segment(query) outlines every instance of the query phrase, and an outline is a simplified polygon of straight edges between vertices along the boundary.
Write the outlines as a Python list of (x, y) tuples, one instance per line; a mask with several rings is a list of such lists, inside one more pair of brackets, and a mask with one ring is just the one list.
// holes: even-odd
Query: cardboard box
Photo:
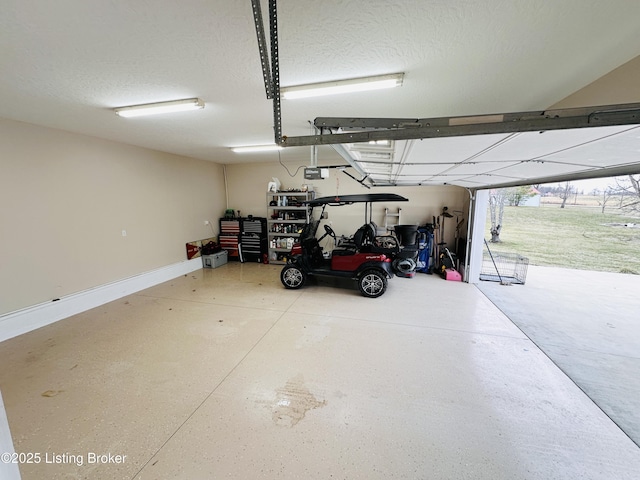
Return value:
[(210, 255), (201, 255), (203, 266), (203, 268), (216, 268), (227, 263), (228, 259), (228, 252), (224, 250), (223, 251)]

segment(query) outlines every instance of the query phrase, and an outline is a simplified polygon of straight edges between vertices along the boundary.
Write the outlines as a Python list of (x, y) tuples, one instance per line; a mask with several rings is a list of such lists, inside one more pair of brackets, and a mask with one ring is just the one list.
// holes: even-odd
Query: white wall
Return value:
[(186, 260), (185, 242), (213, 236), (211, 228), (204, 225), (205, 218), (211, 220), (217, 234), (217, 219), (224, 211), (224, 179), (220, 165), (28, 124), (0, 119), (0, 315)]

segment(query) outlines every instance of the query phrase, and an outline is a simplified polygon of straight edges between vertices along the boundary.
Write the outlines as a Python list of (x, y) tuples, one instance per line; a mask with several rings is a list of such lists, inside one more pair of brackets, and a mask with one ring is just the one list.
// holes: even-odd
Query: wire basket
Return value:
[(481, 271), (479, 276), (480, 280), (500, 282), (509, 282), (513, 284), (525, 284), (529, 259), (521, 255), (514, 253), (504, 253), (492, 251), (493, 261), (486, 248), (483, 252), (483, 261)]

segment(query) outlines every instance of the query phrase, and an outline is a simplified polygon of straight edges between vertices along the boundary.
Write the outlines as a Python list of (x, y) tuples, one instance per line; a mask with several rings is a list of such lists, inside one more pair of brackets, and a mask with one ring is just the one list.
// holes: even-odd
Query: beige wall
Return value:
[[(447, 206), (450, 212), (457, 210), (463, 211), (465, 220), (470, 196), (464, 188), (452, 186), (436, 186), (380, 188), (367, 189), (336, 169), (330, 169), (330, 178), (323, 180), (305, 181), (302, 167), (294, 177), (290, 177), (288, 172), (277, 161), (267, 163), (239, 164), (226, 166), (229, 195), (229, 208), (240, 209), (243, 215), (266, 216), (266, 195), (268, 182), (275, 176), (281, 181), (283, 190), (299, 188), (306, 183), (315, 187), (318, 196), (329, 196), (338, 194), (387, 193), (397, 193), (408, 198), (409, 202), (398, 203), (388, 206), (394, 209), (401, 206), (402, 210), (401, 224), (419, 224), (432, 223), (432, 217), (440, 214), (443, 206)], [(329, 221), (337, 235), (351, 235), (364, 221), (364, 205), (353, 205), (340, 207), (328, 207)], [(380, 226), (384, 226), (384, 204), (375, 204), (372, 219)], [(445, 224), (446, 240), (453, 243), (455, 219), (448, 219)], [(289, 162), (285, 164), (290, 173), (294, 173), (299, 167), (308, 166), (309, 162), (307, 158), (297, 163)], [(463, 233), (466, 237), (466, 222)], [(349, 172), (357, 176), (351, 168)]]
[[(209, 219), (218, 234), (217, 220), (225, 208), (224, 179), (220, 165), (8, 120), (0, 120), (0, 314), (5, 313), (186, 260), (185, 242), (212, 236), (211, 227), (204, 226), (204, 220)], [(122, 230), (127, 230), (127, 237), (122, 237)]]
[(571, 108), (576, 107), (605, 105), (640, 102), (640, 55), (632, 60), (615, 69), (597, 80), (555, 104), (552, 108)]

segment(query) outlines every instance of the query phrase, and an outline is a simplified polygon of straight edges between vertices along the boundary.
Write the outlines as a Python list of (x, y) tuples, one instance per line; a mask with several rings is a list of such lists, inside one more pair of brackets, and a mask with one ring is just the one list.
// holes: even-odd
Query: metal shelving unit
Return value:
[(269, 263), (284, 264), (293, 244), (299, 237), (304, 226), (309, 220), (309, 208), (301, 203), (313, 198), (315, 192), (268, 192), (266, 197), (267, 209), (267, 238)]

